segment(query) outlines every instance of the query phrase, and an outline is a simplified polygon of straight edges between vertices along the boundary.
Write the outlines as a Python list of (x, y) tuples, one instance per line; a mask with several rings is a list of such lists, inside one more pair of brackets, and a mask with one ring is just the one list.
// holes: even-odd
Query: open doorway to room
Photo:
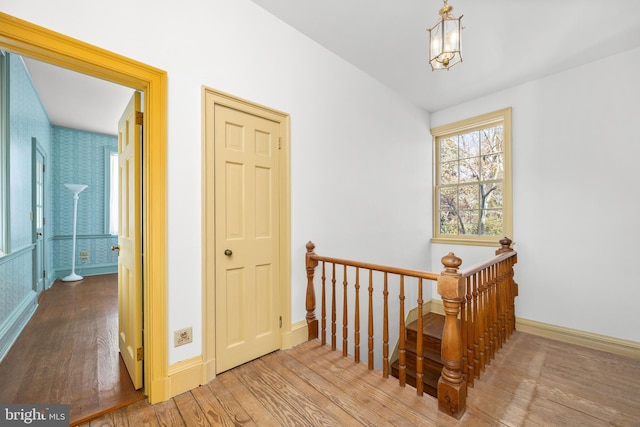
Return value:
[[(119, 231), (119, 176), (123, 174), (124, 182), (140, 183), (140, 179), (125, 179), (131, 167), (118, 168), (118, 156), (120, 135), (119, 120), (135, 92), (139, 111), (140, 97), (134, 90), (15, 54), (7, 51), (8, 85), (12, 98), (6, 103), (8, 111), (8, 139), (10, 147), (18, 146), (29, 132), (33, 132), (31, 154), (15, 152), (11, 163), (14, 167), (33, 168), (31, 184), (9, 182), (9, 190), (14, 193), (11, 202), (21, 204), (21, 199), (33, 199), (32, 218), (34, 239), (33, 290), (38, 294), (38, 308), (0, 365), (0, 374), (4, 383), (0, 401), (7, 403), (65, 403), (70, 405), (71, 419), (76, 422), (144, 398), (141, 368), (132, 367), (132, 378), (138, 378), (135, 385), (129, 377), (126, 360), (131, 360), (128, 344), (119, 352), (119, 341), (130, 334), (121, 333), (121, 323), (128, 324), (129, 314), (118, 308), (132, 306), (119, 288), (118, 272), (119, 250), (122, 235)], [(123, 163), (139, 163), (141, 156), (139, 142)], [(132, 219), (126, 235), (142, 236), (140, 222)], [(141, 265), (141, 249), (127, 250), (131, 264)], [(14, 240), (28, 239), (29, 230), (14, 226)], [(67, 185), (84, 188), (76, 201)], [(8, 262), (28, 268), (28, 263), (17, 260)], [(136, 202), (134, 217), (140, 218), (140, 205)], [(37, 382), (31, 380), (33, 373), (39, 373)], [(136, 297), (141, 314), (142, 301)], [(141, 325), (135, 335), (142, 337)], [(139, 199), (132, 195), (124, 201)]]
[[(140, 166), (140, 210), (146, 212), (137, 225), (141, 234), (147, 236), (135, 256), (145, 253), (145, 263), (142, 267), (140, 275), (146, 277), (142, 287), (147, 291), (153, 287), (153, 295), (142, 302), (144, 313), (140, 320), (144, 322), (147, 333), (144, 339), (144, 352), (141, 347), (138, 353), (144, 361), (144, 393), (152, 403), (167, 399), (166, 380), (167, 373), (166, 302), (166, 93), (166, 73), (145, 65), (0, 13), (0, 49), (26, 57), (30, 57), (80, 73), (119, 84), (141, 92), (143, 96), (145, 114), (139, 121), (144, 126), (146, 139), (141, 144), (141, 150), (145, 152), (144, 158), (138, 157), (136, 161)], [(30, 372), (30, 378), (37, 379), (37, 372)], [(42, 403), (64, 403), (48, 401)]]

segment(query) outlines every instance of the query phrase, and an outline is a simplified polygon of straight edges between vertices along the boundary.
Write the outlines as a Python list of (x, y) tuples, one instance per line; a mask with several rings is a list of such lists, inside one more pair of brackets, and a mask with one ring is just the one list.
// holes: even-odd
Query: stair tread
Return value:
[[(445, 320), (445, 316), (432, 312), (423, 315), (423, 335), (425, 335), (441, 340), (442, 338), (443, 329)], [(405, 329), (415, 331), (417, 334), (417, 319), (407, 325)]]
[[(424, 383), (428, 380), (431, 385), (436, 385), (439, 379), (441, 374), (441, 370), (425, 369), (424, 368), (423, 373)], [(411, 374), (415, 379), (416, 373), (415, 369), (408, 367), (406, 369), (407, 375)], [(397, 361), (392, 364), (392, 369), (399, 370), (399, 362)]]
[[(425, 386), (425, 391), (432, 396), (437, 397), (437, 386), (442, 372), (430, 369), (425, 369), (423, 373), (423, 381), (422, 381)], [(416, 371), (410, 367), (406, 367), (406, 379), (407, 383), (415, 388), (416, 378)], [(391, 375), (396, 378), (399, 378), (399, 365), (398, 360), (392, 364)]]
[[(428, 346), (423, 346), (423, 356), (437, 363), (441, 363), (441, 348), (434, 349)], [(406, 344), (405, 349), (409, 355), (411, 352), (414, 356), (417, 354), (416, 348), (417, 346), (415, 342), (409, 341)]]

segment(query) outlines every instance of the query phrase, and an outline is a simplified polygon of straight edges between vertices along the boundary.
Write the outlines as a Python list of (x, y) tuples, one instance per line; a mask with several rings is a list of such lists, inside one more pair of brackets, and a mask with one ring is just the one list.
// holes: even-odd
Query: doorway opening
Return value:
[(143, 303), (143, 321), (145, 326), (144, 343), (144, 363), (145, 393), (152, 404), (169, 398), (167, 371), (168, 349), (166, 297), (167, 293), (166, 264), (166, 138), (167, 82), (166, 72), (4, 14), (0, 12), (0, 48), (8, 51), (132, 88), (143, 93), (145, 114), (143, 119), (145, 134), (142, 150), (145, 154), (142, 160), (142, 209), (145, 213), (140, 224), (142, 234), (146, 236), (141, 251), (146, 254), (142, 273), (144, 278), (143, 291), (146, 296)]

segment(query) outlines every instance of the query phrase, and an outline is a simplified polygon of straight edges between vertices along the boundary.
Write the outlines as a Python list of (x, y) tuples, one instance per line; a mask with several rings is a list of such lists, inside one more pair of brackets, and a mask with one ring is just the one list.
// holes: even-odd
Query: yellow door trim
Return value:
[(144, 120), (145, 136), (143, 144), (145, 155), (143, 159), (143, 226), (145, 262), (144, 267), (144, 333), (145, 362), (144, 367), (145, 391), (151, 403), (159, 402), (169, 398), (168, 362), (167, 301), (166, 163), (167, 76), (166, 72), (136, 61), (30, 23), (0, 12), (0, 48), (49, 63), (136, 89), (144, 92)]
[(290, 115), (207, 87), (203, 87), (202, 96), (202, 131), (203, 135), (202, 152), (202, 171), (203, 175), (202, 196), (202, 261), (203, 268), (202, 301), (202, 317), (204, 376), (203, 381), (207, 382), (215, 377), (215, 267), (214, 186), (214, 147), (207, 147), (206, 111), (216, 105), (221, 105), (268, 119), (280, 123), (282, 138), (279, 151), (280, 173), (279, 180), (280, 202), (280, 255), (280, 302), (282, 321), (280, 348), (283, 349), (292, 347), (291, 309), (291, 289), (290, 196)]

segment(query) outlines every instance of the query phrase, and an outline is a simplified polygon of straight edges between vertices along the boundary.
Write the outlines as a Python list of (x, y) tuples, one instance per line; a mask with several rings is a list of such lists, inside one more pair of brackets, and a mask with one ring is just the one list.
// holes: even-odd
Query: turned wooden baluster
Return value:
[(337, 347), (336, 340), (336, 322), (337, 318), (336, 295), (336, 264), (332, 262), (332, 274), (331, 279), (332, 295), (331, 318), (331, 347), (332, 351), (335, 351)]
[(489, 282), (489, 288), (488, 292), (489, 300), (489, 349), (488, 364), (494, 358), (496, 351), (496, 343), (497, 315), (496, 311), (497, 307), (496, 296), (496, 286), (497, 282), (496, 271), (496, 266), (492, 265), (487, 268), (490, 279)]
[(473, 387), (474, 383), (474, 336), (475, 322), (473, 314), (473, 301), (472, 276), (466, 278), (466, 292), (465, 296), (466, 300), (466, 312), (463, 311), (464, 315), (463, 344), (463, 363), (465, 378), (469, 386)]
[(373, 307), (373, 270), (369, 270), (368, 305), (368, 369), (373, 371), (374, 367), (374, 330)]
[(406, 380), (406, 344), (405, 339), (406, 335), (405, 318), (405, 306), (404, 283), (404, 276), (400, 276), (399, 303), (399, 340), (398, 344), (399, 352), (399, 372), (398, 377), (400, 386), (405, 388)]
[(360, 288), (359, 275), (359, 267), (356, 267), (355, 274), (355, 303), (354, 326), (354, 361), (358, 364), (360, 361), (360, 323), (359, 292)]
[(418, 312), (417, 325), (416, 360), (416, 390), (418, 396), (422, 396), (424, 389), (424, 371), (423, 366), (424, 362), (423, 343), (423, 289), (423, 282), (421, 278), (418, 281), (418, 293), (417, 306)]
[(384, 303), (383, 312), (383, 377), (388, 379), (389, 373), (389, 330), (388, 307), (388, 275), (386, 271), (384, 274), (383, 305)]
[(342, 335), (343, 339), (342, 348), (343, 357), (346, 357), (348, 354), (348, 300), (347, 293), (348, 289), (347, 270), (347, 265), (343, 265), (343, 326)]
[(499, 295), (498, 306), (499, 342), (498, 344), (501, 349), (506, 340), (506, 305), (507, 292), (506, 281), (508, 280), (507, 275), (507, 261), (501, 261), (498, 265), (498, 273), (499, 277), (498, 286), (498, 297)]
[(459, 420), (466, 408), (467, 386), (462, 374), (462, 343), (460, 330), (458, 324), (458, 318), (461, 302), (465, 292), (465, 280), (457, 271), (462, 262), (460, 258), (456, 257), (452, 252), (441, 259), (445, 269), (438, 278), (438, 292), (442, 298), (445, 314), (445, 322), (443, 330), (441, 355), (443, 367), (438, 384), (438, 404), (439, 410), (448, 414)]
[(481, 368), (483, 372), (489, 362), (489, 326), (489, 299), (488, 297), (489, 281), (488, 269), (484, 269), (480, 272), (481, 276), (481, 316), (480, 320), (481, 332), (481, 337), (480, 342), (482, 343), (480, 352), (481, 360)]
[(322, 333), (321, 344), (325, 346), (327, 341), (326, 338), (327, 331), (326, 318), (327, 313), (326, 302), (326, 265), (325, 261), (322, 261), (322, 273), (321, 282), (322, 298), (321, 321)]
[(318, 322), (315, 315), (316, 302), (315, 291), (313, 282), (315, 269), (318, 263), (319, 262), (311, 257), (316, 255), (314, 252), (315, 246), (310, 240), (306, 245), (307, 252), (305, 261), (307, 274), (306, 305), (306, 312), (307, 310), (306, 318), (308, 329), (308, 340), (317, 339), (318, 337)]
[(480, 316), (478, 294), (478, 281), (479, 273), (475, 273), (472, 278), (473, 296), (473, 317), (474, 321), (473, 330), (473, 368), (474, 378), (480, 377), (479, 376), (481, 364), (480, 345), (480, 341), (479, 343), (481, 333), (480, 324)]

